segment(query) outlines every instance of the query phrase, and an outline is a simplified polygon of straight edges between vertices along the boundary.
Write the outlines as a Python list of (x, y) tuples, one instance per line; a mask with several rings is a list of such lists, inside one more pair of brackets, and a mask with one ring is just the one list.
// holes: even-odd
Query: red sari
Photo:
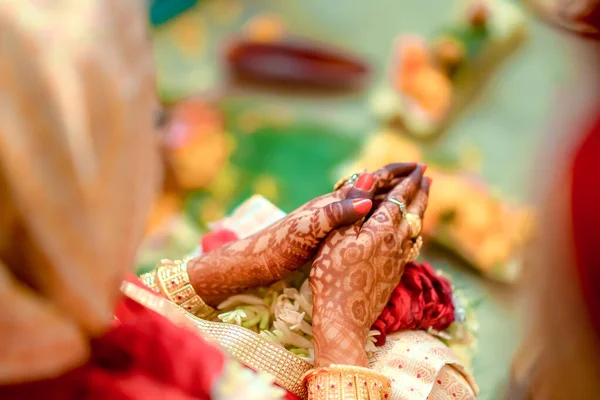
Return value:
[[(213, 399), (213, 390), (219, 379), (228, 360), (222, 351), (187, 329), (176, 326), (164, 317), (128, 298), (123, 298), (117, 306), (114, 323), (111, 329), (102, 337), (92, 340), (90, 359), (85, 365), (52, 379), (10, 386), (0, 387), (0, 399), (82, 399), (97, 400), (164, 399), (174, 400)], [(145, 287), (132, 275), (126, 281)], [(298, 399), (293, 394), (287, 393), (285, 399)]]

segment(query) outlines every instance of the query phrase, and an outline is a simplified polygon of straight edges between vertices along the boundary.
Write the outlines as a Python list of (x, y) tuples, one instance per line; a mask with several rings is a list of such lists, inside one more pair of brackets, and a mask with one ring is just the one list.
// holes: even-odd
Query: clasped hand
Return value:
[(314, 259), (309, 280), (314, 297), (313, 326), (316, 364), (323, 365), (338, 363), (367, 366), (365, 347), (369, 329), (383, 309), (393, 290), (399, 282), (411, 248), (414, 244), (409, 225), (398, 205), (385, 199), (393, 198), (406, 204), (406, 212), (423, 217), (427, 202), (431, 179), (423, 177), (425, 166), (412, 163), (389, 164), (373, 173), (364, 173), (352, 184), (348, 184), (333, 192), (312, 200), (273, 225), (249, 237), (228, 244), (190, 261), (187, 266), (190, 280), (197, 293), (209, 304), (215, 304), (227, 297), (253, 287), (269, 285)]
[[(430, 179), (423, 177), (425, 165), (417, 165), (407, 178), (395, 180), (395, 184), (388, 193), (381, 193), (368, 173), (361, 176), (367, 181), (373, 181), (373, 185), (360, 191), (353, 188), (349, 190), (348, 197), (364, 196), (366, 191), (375, 201), (370, 217), (361, 219), (353, 224), (336, 229), (325, 238), (318, 251), (310, 275), (310, 285), (314, 296), (313, 315), (313, 333), (315, 348), (315, 360), (318, 366), (333, 364), (368, 365), (365, 348), (369, 330), (383, 309), (400, 280), (403, 270), (415, 241), (408, 223), (403, 213), (417, 214), (422, 220), (427, 203)], [(407, 205), (405, 211), (393, 202), (387, 201), (390, 197)]]

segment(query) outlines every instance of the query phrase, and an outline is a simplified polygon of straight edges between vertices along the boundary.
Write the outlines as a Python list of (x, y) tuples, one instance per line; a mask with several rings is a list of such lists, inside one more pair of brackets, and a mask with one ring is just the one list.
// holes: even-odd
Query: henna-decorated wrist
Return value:
[[(333, 364), (346, 364), (367, 367), (368, 363), (366, 348), (368, 329), (361, 327), (349, 322), (343, 313), (343, 307), (335, 306), (328, 309), (322, 307), (318, 312), (316, 308), (313, 314), (313, 341), (315, 348), (315, 364), (318, 366), (325, 366)], [(314, 306), (318, 307), (323, 304), (323, 299), (315, 298)]]
[(334, 364), (344, 364), (362, 367), (368, 367), (368, 357), (365, 349), (366, 345), (366, 340), (365, 343), (359, 342), (351, 344), (340, 345), (339, 343), (321, 343), (318, 352), (315, 352), (315, 365), (320, 366), (326, 366)]

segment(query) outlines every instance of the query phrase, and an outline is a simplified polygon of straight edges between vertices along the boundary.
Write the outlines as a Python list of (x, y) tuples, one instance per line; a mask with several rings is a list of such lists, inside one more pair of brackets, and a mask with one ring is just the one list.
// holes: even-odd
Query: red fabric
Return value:
[(575, 156), (572, 171), (572, 186), (571, 209), (573, 236), (575, 248), (576, 262), (585, 303), (588, 310), (593, 327), (600, 339), (600, 207), (600, 117), (594, 125), (586, 138), (582, 143)]
[(371, 329), (381, 332), (377, 337), (377, 346), (385, 344), (387, 334), (403, 330), (413, 330), (433, 328), (440, 331), (446, 329), (455, 320), (455, 311), (452, 296), (452, 287), (450, 282), (438, 275), (434, 269), (427, 263), (408, 263), (405, 267), (400, 283), (394, 290), (386, 306)]
[(214, 382), (222, 371), (225, 359), (219, 350), (206, 342), (190, 331), (178, 327), (159, 315), (128, 298), (124, 298), (118, 306), (118, 318), (113, 327), (102, 337), (91, 342), (92, 353), (89, 363), (57, 378), (33, 383), (0, 388), (0, 399), (34, 399), (38, 398), (69, 399), (210, 399), (210, 392)]
[[(219, 349), (209, 344), (192, 332), (176, 326), (162, 316), (125, 297), (117, 306), (115, 314), (118, 319), (110, 330), (102, 337), (91, 342), (92, 354), (88, 363), (83, 366), (56, 378), (18, 385), (0, 387), (0, 399), (13, 400), (31, 399), (124, 400), (150, 399), (157, 400), (165, 399), (174, 400), (210, 399), (213, 386), (223, 370), (225, 358)], [(148, 289), (131, 273), (126, 280), (143, 288)], [(294, 394), (288, 393), (285, 398), (289, 400), (299, 400)]]

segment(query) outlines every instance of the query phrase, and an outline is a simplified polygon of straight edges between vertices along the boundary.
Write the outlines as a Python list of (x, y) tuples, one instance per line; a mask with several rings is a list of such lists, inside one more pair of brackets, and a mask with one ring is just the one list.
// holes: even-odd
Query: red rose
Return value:
[(216, 249), (230, 242), (238, 240), (238, 237), (234, 231), (224, 229), (209, 232), (203, 236), (201, 240), (202, 248), (203, 252), (207, 253)]
[(412, 330), (433, 328), (440, 331), (446, 329), (454, 320), (454, 305), (452, 299), (452, 287), (450, 282), (437, 274), (429, 264), (408, 263), (405, 268), (400, 283), (394, 290), (386, 306), (377, 320), (373, 325), (372, 329), (377, 330), (382, 333), (377, 337), (377, 346), (385, 343), (387, 334), (402, 330)]

